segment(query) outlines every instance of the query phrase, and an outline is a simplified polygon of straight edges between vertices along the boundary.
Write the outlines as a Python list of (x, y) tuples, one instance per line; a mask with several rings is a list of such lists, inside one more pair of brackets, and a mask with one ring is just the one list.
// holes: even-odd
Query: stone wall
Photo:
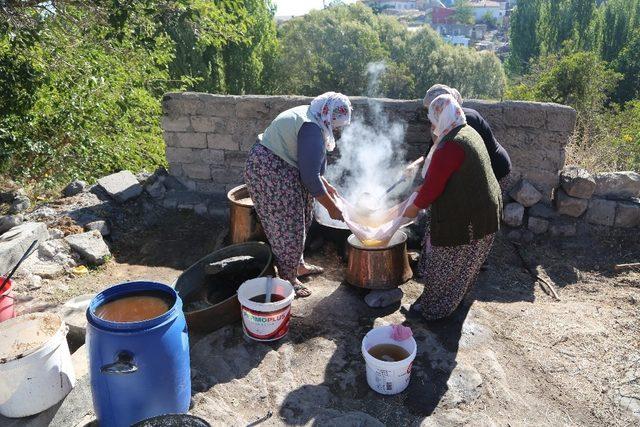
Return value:
[[(243, 182), (242, 174), (247, 152), (274, 117), (284, 110), (295, 106), (309, 103), (312, 98), (293, 96), (228, 96), (186, 92), (166, 94), (163, 100), (163, 127), (170, 173), (186, 181), (200, 193), (222, 193)], [(478, 110), (490, 123), (498, 139), (505, 147), (512, 158), (514, 169), (511, 182), (516, 183), (523, 177), (541, 192), (543, 201), (551, 202), (553, 190), (559, 183), (559, 172), (564, 166), (566, 145), (575, 125), (575, 111), (569, 107), (548, 103), (467, 101), (464, 105)], [(430, 125), (420, 101), (379, 99), (384, 111), (393, 119), (407, 124), (405, 139), (408, 158), (414, 159), (424, 152), (426, 136)], [(368, 98), (351, 97), (355, 113), (367, 114)]]

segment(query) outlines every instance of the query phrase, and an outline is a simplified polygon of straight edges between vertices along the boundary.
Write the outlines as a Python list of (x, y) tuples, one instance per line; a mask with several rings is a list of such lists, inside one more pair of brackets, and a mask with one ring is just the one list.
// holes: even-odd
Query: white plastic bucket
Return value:
[[(416, 342), (413, 337), (402, 341), (396, 341), (391, 338), (392, 326), (384, 326), (373, 329), (366, 334), (362, 342), (362, 353), (366, 363), (366, 375), (369, 386), (375, 391), (381, 394), (390, 395), (396, 394), (405, 390), (409, 384), (412, 365), (416, 355), (417, 347)], [(374, 357), (369, 353), (369, 349), (380, 344), (392, 344), (397, 345), (403, 348), (409, 353), (409, 357), (403, 360), (395, 362), (391, 362), (380, 360)]]
[(249, 300), (254, 297), (265, 294), (267, 282), (267, 277), (263, 277), (245, 281), (240, 287), (237, 292), (241, 308), (243, 327), (245, 334), (253, 340), (262, 341), (275, 341), (285, 336), (289, 330), (291, 303), (295, 296), (293, 286), (287, 281), (276, 278), (272, 278), (272, 294), (279, 294), (285, 298), (281, 300), (269, 303), (260, 303)]
[(51, 313), (34, 313), (16, 317), (0, 324), (0, 412), (3, 416), (15, 418), (33, 415), (48, 409), (63, 399), (71, 390), (75, 384), (75, 377), (68, 345), (66, 339), (67, 327), (58, 315)]

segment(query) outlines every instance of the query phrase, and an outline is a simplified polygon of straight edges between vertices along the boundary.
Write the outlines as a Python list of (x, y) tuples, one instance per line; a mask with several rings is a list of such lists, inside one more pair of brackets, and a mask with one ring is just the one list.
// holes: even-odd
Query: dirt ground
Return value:
[[(420, 294), (422, 285), (412, 280), (402, 286), (405, 295), (402, 303), (385, 309), (369, 309), (362, 299), (366, 292), (343, 283), (344, 267), (333, 243), (326, 243), (306, 258), (327, 268), (326, 274), (308, 282), (313, 297), (295, 301), (290, 334), (279, 343), (268, 345), (245, 341), (240, 324), (231, 325), (205, 336), (192, 336), (191, 350), (194, 403), (192, 412), (217, 425), (382, 425), (640, 425), (640, 271), (613, 271), (613, 264), (639, 261), (640, 241), (637, 235), (621, 233), (614, 235), (540, 240), (522, 247), (526, 260), (541, 265), (556, 286), (560, 301), (547, 295), (524, 268), (513, 244), (499, 238), (474, 290), (451, 318), (429, 323), (407, 312), (408, 307)], [(112, 243), (113, 260), (84, 276), (49, 284), (36, 291), (19, 293), (24, 311), (52, 310), (69, 297), (97, 291), (117, 282), (145, 278), (171, 283), (184, 269), (222, 243), (226, 225), (187, 214), (166, 215), (151, 226), (121, 235)], [(359, 349), (363, 335), (374, 326), (399, 322), (411, 327), (419, 347), (408, 390), (397, 396), (376, 395), (366, 384), (364, 361)]]

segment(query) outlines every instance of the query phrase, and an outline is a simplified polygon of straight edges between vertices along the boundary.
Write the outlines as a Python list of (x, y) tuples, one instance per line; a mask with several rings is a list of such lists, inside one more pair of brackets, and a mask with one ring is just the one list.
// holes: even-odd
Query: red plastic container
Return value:
[[(14, 299), (10, 294), (12, 283), (10, 279), (5, 286), (0, 297), (0, 322), (7, 320), (16, 316), (15, 312)], [(4, 281), (4, 277), (0, 276), (0, 285)]]

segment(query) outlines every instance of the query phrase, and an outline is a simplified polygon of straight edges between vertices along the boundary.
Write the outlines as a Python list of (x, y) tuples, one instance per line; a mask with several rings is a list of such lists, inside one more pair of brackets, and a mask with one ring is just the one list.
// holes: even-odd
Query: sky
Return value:
[[(276, 16), (282, 16), (303, 15), (314, 9), (323, 9), (323, 0), (273, 0), (273, 3), (277, 6)], [(356, 0), (348, 0), (344, 3), (352, 3)], [(327, 5), (330, 1), (326, 0)]]

